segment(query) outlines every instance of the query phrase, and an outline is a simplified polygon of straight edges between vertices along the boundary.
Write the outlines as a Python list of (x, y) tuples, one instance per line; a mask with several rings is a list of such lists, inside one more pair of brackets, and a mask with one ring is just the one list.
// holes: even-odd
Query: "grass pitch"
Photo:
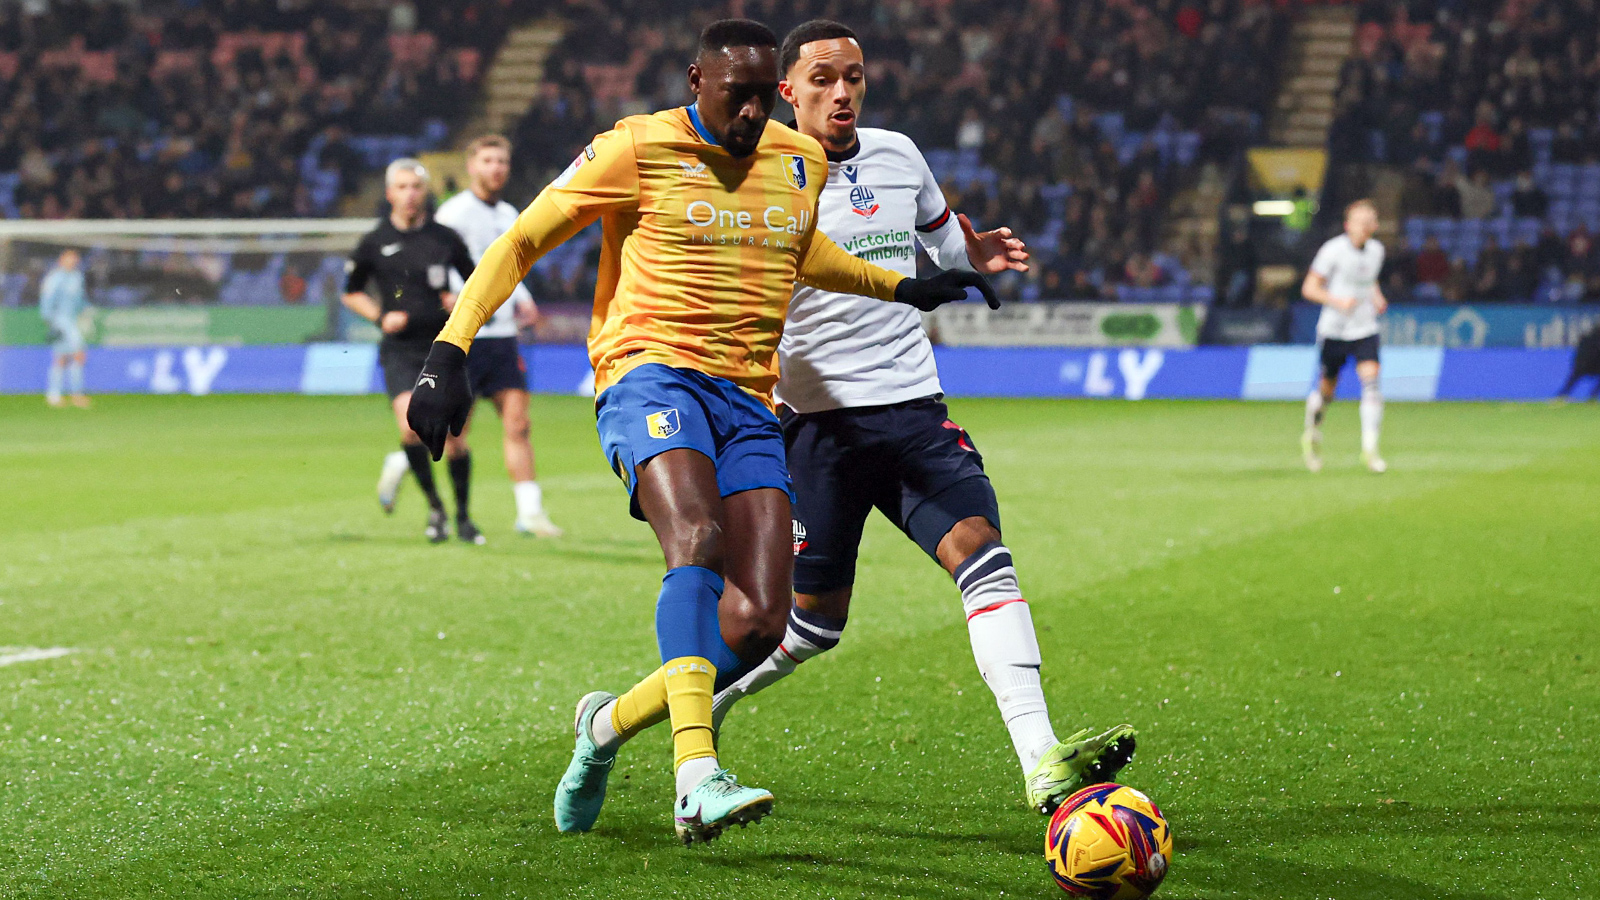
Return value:
[[(735, 712), (724, 735), (724, 762), (778, 797), (773, 818), (688, 851), (670, 833), (670, 742), (663, 728), (626, 747), (596, 832), (562, 836), (551, 825), (550, 794), (570, 752), (571, 706), (586, 689), (623, 689), (656, 664), (651, 618), (662, 563), (647, 527), (627, 519), (622, 490), (599, 456), (586, 400), (537, 398), (535, 433), (548, 507), (569, 536), (549, 543), (516, 538), (493, 413), (481, 410), (475, 508), (489, 546), (425, 545), (420, 497), (410, 484), (393, 519), (378, 512), (371, 485), (394, 430), (380, 398), (103, 397), (90, 412), (49, 410), (35, 398), (0, 398), (0, 470), (7, 476), (0, 532), (0, 646), (74, 649), (70, 656), (0, 665), (0, 897), (700, 897), (1055, 897), (1040, 857), (1044, 820), (1021, 806), (1020, 776), (991, 699), (972, 666), (957, 596), (946, 576), (879, 520), (868, 531), (854, 614), (842, 646)], [(1358, 469), (1353, 404), (1331, 410), (1326, 472), (1310, 477), (1297, 462), (1298, 406), (1280, 404), (957, 401), (953, 408), (985, 453), (1044, 649), (1046, 686), (1058, 730), (1128, 720), (1141, 728), (1140, 753), (1121, 779), (1152, 794), (1172, 822), (1178, 849), (1164, 898), (1576, 898), (1600, 896), (1600, 700), (1600, 514), (1600, 415), (1590, 407), (1391, 404), (1383, 478)]]

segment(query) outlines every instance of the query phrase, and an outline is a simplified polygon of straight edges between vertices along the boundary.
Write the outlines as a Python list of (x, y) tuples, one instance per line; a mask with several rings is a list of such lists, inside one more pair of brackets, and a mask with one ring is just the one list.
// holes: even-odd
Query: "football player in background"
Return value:
[(82, 409), (91, 405), (84, 388), (84, 367), (86, 360), (86, 343), (80, 324), (81, 315), (89, 308), (84, 275), (80, 269), (81, 257), (76, 249), (66, 249), (58, 257), (56, 265), (47, 273), (41, 284), (39, 312), (49, 329), (52, 348), (52, 360), (48, 375), (46, 400), (52, 407), (64, 406), (63, 388), (70, 392), (71, 403)]
[(1312, 473), (1322, 470), (1321, 427), (1326, 406), (1333, 401), (1340, 373), (1346, 362), (1353, 358), (1361, 386), (1359, 408), (1362, 462), (1374, 473), (1386, 472), (1386, 463), (1379, 453), (1379, 439), (1383, 414), (1383, 400), (1380, 387), (1379, 318), (1389, 305), (1378, 284), (1386, 250), (1374, 236), (1380, 222), (1374, 202), (1363, 198), (1346, 207), (1343, 233), (1325, 242), (1318, 251), (1303, 282), (1302, 293), (1306, 300), (1323, 306), (1316, 329), (1320, 347), (1320, 379), (1307, 398), (1301, 446), (1305, 464)]
[[(542, 490), (536, 479), (534, 454), (530, 437), (528, 377), (517, 339), (519, 325), (531, 327), (538, 319), (538, 307), (526, 287), (519, 283), (512, 294), (512, 303), (502, 306), (478, 333), (468, 362), (474, 396), (488, 398), (501, 418), (505, 464), (511, 479), (516, 512), (514, 527), (519, 533), (543, 537), (559, 537), (563, 532), (550, 519), (542, 505)], [(487, 135), (472, 140), (464, 154), (469, 187), (440, 204), (433, 219), (457, 231), (476, 262), (491, 243), (515, 223), (519, 211), (501, 197), (510, 173), (511, 144), (503, 135)], [(396, 451), (387, 459), (379, 485), (379, 498), (386, 511), (391, 510), (408, 463), (403, 453)]]
[(727, 825), (758, 821), (773, 808), (770, 792), (740, 784), (720, 763), (711, 728), (714, 690), (768, 657), (781, 639), (792, 596), (791, 495), (781, 432), (770, 395), (777, 378), (777, 348), (795, 281), (930, 309), (965, 297), (970, 286), (997, 303), (983, 278), (969, 271), (916, 280), (851, 257), (815, 228), (825, 158), (816, 141), (769, 121), (779, 82), (777, 39), (759, 22), (733, 19), (709, 24), (687, 76), (695, 105), (626, 118), (589, 145), (488, 249), (418, 377), (409, 422), (436, 455), (464, 425), (471, 406), (466, 357), (474, 336), (540, 256), (597, 219), (603, 219), (603, 242), (589, 350), (596, 377), (597, 426), (603, 451), (630, 494), (630, 513), (651, 524), (667, 562), (654, 616), (662, 666), (620, 698), (597, 690), (577, 703), (574, 756), (556, 791), (553, 812), (562, 831), (586, 831), (595, 823), (619, 742), (646, 726), (671, 719), (676, 779), (674, 830), (685, 843), (715, 839)]
[[(473, 259), (457, 232), (429, 219), (425, 205), (428, 186), (427, 170), (415, 159), (397, 159), (387, 167), (384, 180), (391, 213), (360, 241), (349, 262), (342, 301), (347, 308), (378, 326), (383, 335), (379, 345), (379, 360), (391, 405), (400, 431), (402, 450), (431, 508), (424, 535), (434, 543), (449, 539), (449, 520), (436, 486), (427, 449), (408, 425), (406, 416), (413, 388), (432, 342), (446, 320), (454, 297), (448, 291), (448, 272), (452, 267), (465, 278), (473, 272)], [(457, 533), (463, 541), (480, 544), (485, 541), (469, 516), (470, 463), (466, 441), (454, 436), (448, 444), (448, 468), (457, 501)], [(370, 280), (377, 281), (378, 299), (364, 292)]]

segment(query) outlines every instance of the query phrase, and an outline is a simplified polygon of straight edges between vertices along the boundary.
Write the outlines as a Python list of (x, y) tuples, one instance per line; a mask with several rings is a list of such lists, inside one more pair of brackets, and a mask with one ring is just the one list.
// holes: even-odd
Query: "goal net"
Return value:
[(293, 343), (317, 338), (340, 339), (352, 328), (339, 303), (346, 259), (362, 235), (373, 227), (372, 219), (280, 219), (270, 220), (132, 220), (0, 221), (0, 343), (29, 343), (42, 324), (20, 311), (38, 305), (40, 281), (66, 249), (79, 251), (99, 343), (126, 344), (204, 341), (227, 343)]

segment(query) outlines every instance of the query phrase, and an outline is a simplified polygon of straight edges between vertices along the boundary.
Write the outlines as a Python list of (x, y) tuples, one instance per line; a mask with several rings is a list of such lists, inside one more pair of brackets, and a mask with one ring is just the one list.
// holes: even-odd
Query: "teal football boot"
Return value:
[(1098, 735), (1091, 736), (1091, 729), (1083, 729), (1051, 748), (1025, 779), (1025, 793), (1028, 806), (1048, 816), (1071, 794), (1090, 785), (1112, 781), (1131, 760), (1136, 748), (1136, 729), (1124, 723)]
[(596, 712), (617, 698), (608, 692), (597, 691), (584, 695), (577, 704), (575, 720), (575, 746), (572, 758), (556, 789), (554, 801), (554, 819), (560, 832), (586, 832), (592, 828), (603, 806), (608, 778), (616, 758), (616, 748), (600, 748), (593, 739), (591, 725)]
[(739, 785), (733, 774), (725, 769), (718, 769), (677, 802), (674, 809), (674, 830), (686, 847), (698, 841), (708, 842), (718, 837), (726, 827), (736, 824), (743, 826), (759, 821), (772, 812), (773, 796), (769, 791)]

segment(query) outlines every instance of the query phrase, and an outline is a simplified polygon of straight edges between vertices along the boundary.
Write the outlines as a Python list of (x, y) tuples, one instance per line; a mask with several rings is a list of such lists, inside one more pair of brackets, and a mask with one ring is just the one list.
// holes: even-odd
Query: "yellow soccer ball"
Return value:
[(1170, 828), (1156, 805), (1141, 791), (1113, 783), (1103, 783), (1080, 790), (1064, 801), (1053, 814), (1046, 834), (1045, 859), (1058, 885), (1069, 894), (1094, 900), (1142, 900), (1153, 893), (1166, 875), (1173, 854)]

